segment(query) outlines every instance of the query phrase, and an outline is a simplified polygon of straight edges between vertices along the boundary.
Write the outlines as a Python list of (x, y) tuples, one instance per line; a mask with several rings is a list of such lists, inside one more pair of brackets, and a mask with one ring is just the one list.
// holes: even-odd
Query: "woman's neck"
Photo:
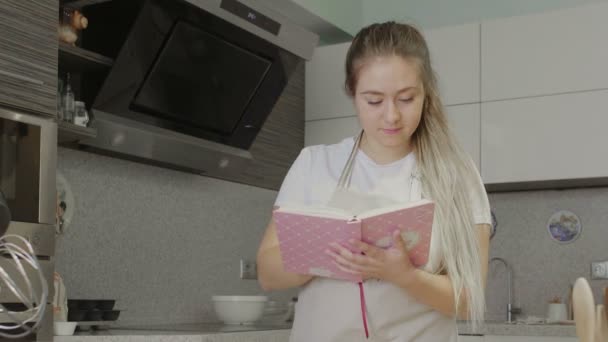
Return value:
[(392, 147), (384, 146), (367, 138), (365, 134), (363, 134), (359, 147), (364, 153), (376, 163), (381, 165), (384, 164), (388, 164), (394, 162), (403, 158), (407, 155), (412, 151), (412, 144), (410, 140), (402, 145)]

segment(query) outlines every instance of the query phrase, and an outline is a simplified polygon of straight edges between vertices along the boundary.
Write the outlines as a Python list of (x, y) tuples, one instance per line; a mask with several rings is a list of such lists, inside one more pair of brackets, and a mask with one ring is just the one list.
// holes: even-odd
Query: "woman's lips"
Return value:
[(391, 135), (398, 134), (401, 130), (401, 128), (395, 128), (391, 129), (382, 129), (382, 131), (386, 134)]

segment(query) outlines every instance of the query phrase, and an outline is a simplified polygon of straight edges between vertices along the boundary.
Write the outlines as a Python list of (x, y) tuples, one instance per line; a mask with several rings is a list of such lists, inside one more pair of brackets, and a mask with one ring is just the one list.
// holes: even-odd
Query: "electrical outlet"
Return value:
[(591, 279), (608, 279), (608, 261), (605, 261), (601, 262), (592, 262), (591, 265)]
[(257, 266), (255, 261), (241, 259), (240, 262), (240, 278), (243, 279), (257, 279)]

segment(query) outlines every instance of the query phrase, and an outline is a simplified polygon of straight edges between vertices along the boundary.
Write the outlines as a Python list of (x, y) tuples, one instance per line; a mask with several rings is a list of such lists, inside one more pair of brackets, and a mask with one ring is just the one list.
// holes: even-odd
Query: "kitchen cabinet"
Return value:
[(429, 30), (424, 33), (430, 53), (432, 66), (438, 78), (439, 89), (443, 104), (448, 105), (480, 102), (480, 26), (478, 22), (464, 25)]
[[(480, 168), (480, 104), (470, 104), (468, 105), (459, 105), (446, 107), (446, 114), (450, 127), (465, 151), (470, 155), (478, 169)], [(361, 130), (358, 119), (355, 115), (350, 117), (307, 121), (305, 127), (305, 146), (320, 144), (331, 144), (336, 143), (347, 137), (356, 135)]]
[[(608, 96), (608, 69), (604, 65), (608, 57), (608, 44), (604, 44), (604, 33), (608, 31), (608, 4), (593, 4), (537, 14), (497, 19), (471, 24), (424, 31), (434, 69), (438, 76), (440, 91), (450, 126), (463, 147), (476, 163), (489, 190), (570, 187), (605, 184), (608, 177), (608, 163), (601, 156), (608, 141), (603, 131), (608, 124), (605, 101)], [(351, 102), (343, 93), (343, 65), (348, 43), (318, 48), (306, 71), (306, 145), (337, 142), (346, 136), (353, 135), (357, 127)]]
[[(432, 65), (439, 77), (440, 92), (445, 105), (480, 102), (480, 56), (479, 23), (474, 23), (460, 26), (430, 30), (423, 33), (427, 41), (431, 55)], [(306, 63), (306, 100), (305, 104), (307, 121), (356, 115), (351, 101), (344, 91), (345, 69), (345, 61), (350, 42), (344, 43), (320, 47), (316, 48), (312, 59)]]
[(305, 117), (307, 121), (314, 120), (350, 116), (355, 115), (355, 110), (351, 100), (346, 94), (344, 89), (345, 73), (344, 68), (347, 50), (350, 46), (350, 42), (319, 47), (317, 47), (311, 60), (306, 62), (305, 71)]
[(469, 155), (475, 163), (478, 170), (480, 169), (480, 124), (480, 103), (475, 104), (459, 105), (445, 107), (449, 126), (463, 148)]
[(486, 335), (484, 338), (484, 342), (576, 342), (579, 340), (574, 337), (567, 337), (545, 336), (499, 336)]
[(5, 0), (0, 5), (0, 90), (0, 105), (26, 111), (45, 116), (55, 117), (57, 105), (56, 99), (57, 89), (57, 50), (58, 0), (39, 0), (35, 1)]
[(591, 90), (608, 88), (608, 69), (605, 64), (608, 59), (608, 44), (606, 44), (606, 34), (608, 30), (608, 3), (600, 3), (531, 15), (513, 17), (482, 22), (481, 27), (481, 67), (482, 101), (488, 101)]
[(538, 181), (573, 180), (589, 180), (608, 177), (608, 161), (605, 157), (608, 138), (604, 131), (608, 124), (608, 109), (605, 104), (608, 94), (608, 90), (599, 91), (481, 103), (481, 169), (483, 178), (486, 183), (512, 183)]
[[(441, 94), (444, 104), (470, 104), (463, 106), (448, 106), (447, 111), (450, 122), (465, 149), (469, 152), (479, 167), (479, 65), (479, 24), (475, 23), (453, 27), (436, 29), (424, 32), (430, 49), (433, 66), (438, 75)], [(350, 43), (341, 43), (317, 48), (312, 59), (306, 63), (305, 108), (306, 115), (305, 145), (336, 143), (346, 137), (354, 135), (360, 130), (352, 100), (344, 93), (344, 82), (345, 76), (344, 65), (346, 56)]]
[(350, 117), (330, 119), (307, 121), (305, 124), (305, 146), (321, 144), (332, 144), (337, 143), (348, 137), (357, 135), (361, 128), (360, 127), (357, 116), (350, 116)]

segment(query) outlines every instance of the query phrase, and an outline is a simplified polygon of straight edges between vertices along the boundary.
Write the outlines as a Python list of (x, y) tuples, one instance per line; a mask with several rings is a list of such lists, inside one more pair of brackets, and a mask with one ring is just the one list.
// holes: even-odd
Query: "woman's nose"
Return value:
[(392, 102), (388, 102), (387, 105), (386, 109), (383, 116), (386, 123), (393, 124), (397, 122), (401, 119), (401, 115), (397, 106)]

